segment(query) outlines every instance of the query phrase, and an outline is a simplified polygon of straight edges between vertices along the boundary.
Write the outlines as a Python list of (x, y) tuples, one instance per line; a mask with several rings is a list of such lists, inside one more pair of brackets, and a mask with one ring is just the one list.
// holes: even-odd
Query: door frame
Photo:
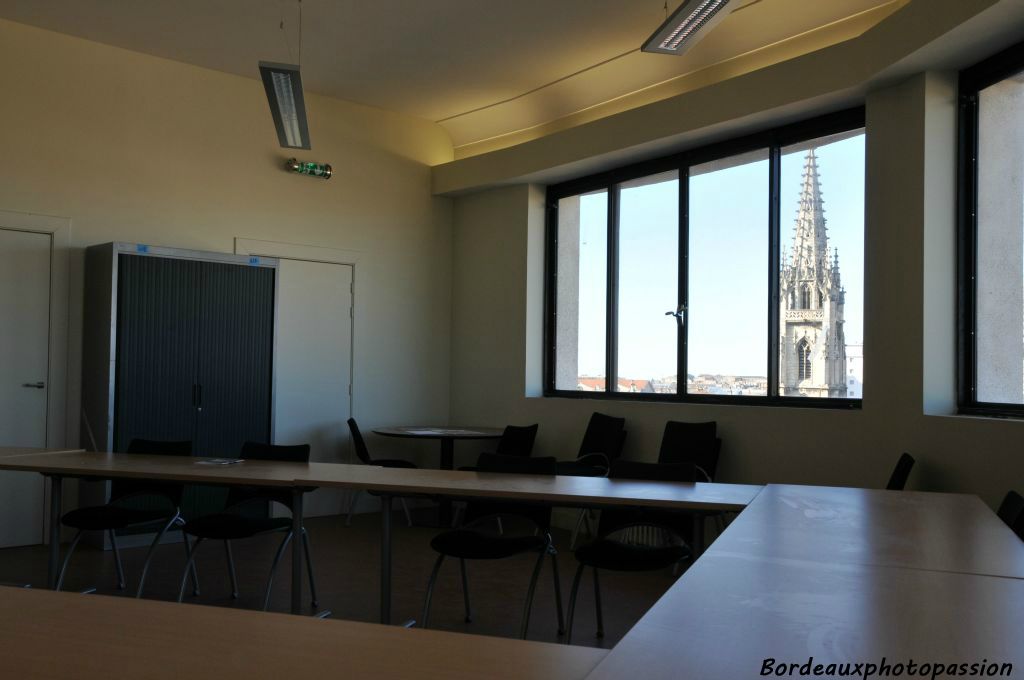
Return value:
[[(0, 229), (36, 233), (50, 236), (50, 275), (46, 426), (46, 446), (50, 448), (67, 446), (71, 443), (67, 424), (77, 422), (71, 411), (73, 402), (69, 397), (69, 378), (68, 374), (69, 344), (70, 251), (71, 219), (64, 217), (0, 210)], [(44, 489), (44, 512), (41, 542), (47, 542), (45, 527), (49, 524), (49, 504), (50, 484), (45, 484)], [(69, 488), (63, 500), (67, 501), (73, 493)]]
[[(352, 308), (350, 335), (349, 375), (351, 388), (349, 398), (349, 418), (355, 411), (355, 403), (357, 388), (355, 365), (356, 346), (355, 342), (357, 317), (355, 299), (356, 277), (359, 270), (357, 263), (365, 257), (365, 252), (312, 245), (235, 237), (234, 242), (234, 250), (236, 254), (352, 266), (352, 288), (351, 292)], [(276, 383), (272, 398), (276, 420)], [(352, 462), (352, 452), (350, 447), (348, 462)], [(275, 349), (276, 347), (277, 325), (275, 321)]]

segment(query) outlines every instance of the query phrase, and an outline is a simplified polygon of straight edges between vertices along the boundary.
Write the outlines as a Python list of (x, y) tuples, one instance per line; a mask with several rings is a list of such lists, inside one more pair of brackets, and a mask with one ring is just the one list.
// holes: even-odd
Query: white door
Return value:
[[(352, 339), (353, 269), (351, 265), (281, 259), (278, 272), (277, 342), (275, 352), (276, 389), (274, 423), (275, 444), (311, 444), (311, 461), (343, 462), (348, 450), (349, 435), (346, 422), (350, 413)], [(345, 493), (323, 489), (306, 496), (303, 512), (308, 516), (335, 515), (345, 511)]]
[[(0, 446), (46, 447), (47, 416), (50, 292), (51, 234), (0, 229)], [(3, 510), (0, 514), (0, 548), (41, 543), (43, 534), (44, 481), (41, 475), (33, 473), (3, 472), (0, 476), (0, 495)]]

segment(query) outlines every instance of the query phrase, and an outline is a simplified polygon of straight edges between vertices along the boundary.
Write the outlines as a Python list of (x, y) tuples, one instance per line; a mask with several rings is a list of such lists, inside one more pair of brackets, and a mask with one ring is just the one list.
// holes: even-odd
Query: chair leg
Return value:
[(423, 629), (428, 627), (431, 602), (433, 591), (440, 569), (445, 558), (445, 555), (439, 554), (434, 566), (429, 580), (421, 619)]
[(547, 551), (542, 549), (539, 554), (532, 574), (525, 604), (524, 609), (521, 626), (520, 637), (525, 640), (527, 636), (529, 622), (532, 605), (537, 582)]
[(459, 559), (464, 599), (465, 613), (465, 623), (472, 623), (472, 614), (470, 600), (468, 580), (466, 563), (465, 559)]
[(312, 557), (311, 558), (310, 543), (308, 533), (303, 526), (302, 533), (302, 537), (305, 559), (310, 586), (312, 607), (316, 608), (319, 604), (316, 589)]
[(580, 532), (585, 520), (587, 510), (582, 508), (579, 512), (578, 518), (571, 537), (570, 544), (570, 550), (574, 550), (576, 546)]
[(269, 577), (265, 593), (263, 607), (263, 611), (268, 611), (273, 583), (277, 568), (279, 564), (281, 557), (292, 538), (292, 531), (289, 530), (279, 546), (272, 563)]
[(353, 514), (359, 497), (362, 492), (361, 490), (353, 490), (349, 506), (348, 513), (346, 521), (346, 527), (350, 526)]
[(73, 552), (77, 546), (83, 534), (83, 530), (79, 530), (69, 547), (67, 555), (66, 555), (59, 572), (55, 588), (55, 590), (60, 591), (61, 590), (66, 570)]
[[(192, 546), (187, 534), (182, 531), (183, 544), (185, 549), (186, 557), (187, 562), (191, 561), (191, 567), (190, 568), (193, 587), (193, 596), (197, 598), (200, 594), (200, 588), (196, 564), (191, 560), (192, 552)], [(184, 520), (179, 519), (179, 523), (183, 526), (184, 524)]]
[[(141, 598), (150, 565), (156, 549), (167, 530), (177, 521), (178, 517), (176, 516), (168, 521), (156, 534), (148, 550), (139, 579), (139, 583), (137, 589), (135, 597)], [(115, 547), (115, 555), (117, 555), (117, 550), (113, 532), (111, 532), (111, 540)], [(118, 556), (119, 573), (121, 572), (120, 565), (120, 560)]]
[[(190, 555), (183, 572), (177, 600), (179, 603), (183, 601), (185, 589), (197, 555), (198, 549), (205, 539), (199, 537), (190, 548)], [(182, 536), (186, 542), (190, 541), (188, 535)]]
[(497, 530), (499, 535), (504, 535), (502, 520), (500, 516), (495, 517), (495, 518), (497, 525)]
[(578, 592), (585, 566), (582, 562), (578, 567), (573, 580), (573, 584), (571, 589), (568, 610), (568, 618), (566, 627), (565, 644), (571, 644), (571, 640), (574, 621), (575, 608)]
[(126, 585), (123, 567), (117, 543), (115, 530), (112, 529), (108, 530), (108, 535), (111, 542), (113, 552), (115, 559), (115, 564), (117, 576), (117, 586), (118, 590), (124, 590)]
[(563, 611), (561, 589), (558, 565), (558, 553), (553, 547), (549, 547), (548, 551), (551, 558), (556, 605), (558, 624), (557, 632), (559, 636), (565, 634), (565, 624)]
[(407, 520), (407, 523), (410, 528), (413, 527), (413, 522), (410, 511), (406, 502), (406, 498), (399, 498), (400, 503), (402, 507)]
[(596, 610), (597, 630), (597, 638), (604, 638), (604, 633), (602, 609), (598, 570), (595, 566), (593, 570), (594, 574), (594, 589)]
[(238, 599), (239, 593), (237, 577), (230, 540), (224, 540), (224, 544), (230, 580), (231, 586), (231, 595), (232, 599)]

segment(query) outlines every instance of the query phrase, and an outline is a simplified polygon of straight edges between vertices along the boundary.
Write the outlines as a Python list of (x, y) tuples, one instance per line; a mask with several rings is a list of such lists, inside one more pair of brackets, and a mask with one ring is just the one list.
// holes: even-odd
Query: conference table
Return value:
[[(168, 639), (154, 632), (153, 640), (183, 639), (183, 645), (207, 648), (202, 631), (212, 630), (208, 655), (230, 648), (236, 673), (263, 671), (271, 630), (292, 631), (296, 637), (327, 636), (314, 658), (343, 663), (361, 650), (380, 650), (386, 658), (355, 662), (351, 675), (381, 677), (550, 677), (613, 680), (632, 676), (655, 680), (729, 680), (762, 677), (783, 664), (956, 664), (1024, 667), (1024, 544), (974, 495), (780, 485), (662, 484), (589, 478), (540, 477), (431, 470), (393, 470), (333, 464), (246, 464), (218, 467), (132, 454), (51, 453), (0, 457), (0, 469), (36, 470), (52, 476), (143, 477), (204, 483), (288, 486), (297, 492), (314, 485), (379, 491), (387, 501), (382, 517), (382, 619), (388, 619), (390, 498), (411, 492), (531, 500), (575, 507), (646, 506), (743, 511), (609, 653), (574, 655), (574, 647), (477, 637), (396, 627), (151, 602), (128, 603), (122, 598), (0, 589), (0, 625), (11, 628), (10, 647), (53, 655), (53, 645), (40, 644), (52, 627), (70, 626), (91, 640), (84, 647), (100, 657), (130, 654), (130, 646), (116, 636), (82, 629), (107, 617), (144, 622), (170, 616)], [(161, 659), (161, 644), (134, 650), (138, 664)], [(61, 623), (65, 608), (80, 624)], [(234, 641), (224, 642), (222, 628), (236, 633)], [(393, 665), (407, 656), (412, 665)], [(18, 620), (40, 624), (17, 626)]]

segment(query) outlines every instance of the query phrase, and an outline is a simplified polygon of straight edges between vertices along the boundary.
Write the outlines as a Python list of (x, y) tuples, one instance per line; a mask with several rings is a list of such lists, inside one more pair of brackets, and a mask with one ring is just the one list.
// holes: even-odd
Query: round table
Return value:
[(408, 427), (390, 427), (373, 429), (374, 433), (382, 436), (415, 439), (435, 439), (441, 441), (441, 450), (440, 469), (452, 470), (454, 466), (453, 454), (455, 440), (471, 440), (500, 439), (504, 430), (500, 428), (478, 427), (450, 427), (410, 426)]

